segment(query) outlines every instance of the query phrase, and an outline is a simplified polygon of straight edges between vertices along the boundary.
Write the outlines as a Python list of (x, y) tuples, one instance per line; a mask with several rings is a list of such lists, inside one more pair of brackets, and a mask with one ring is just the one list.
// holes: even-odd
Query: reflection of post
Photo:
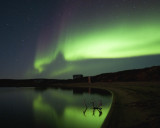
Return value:
[(91, 78), (92, 77), (88, 76), (88, 83), (91, 84)]

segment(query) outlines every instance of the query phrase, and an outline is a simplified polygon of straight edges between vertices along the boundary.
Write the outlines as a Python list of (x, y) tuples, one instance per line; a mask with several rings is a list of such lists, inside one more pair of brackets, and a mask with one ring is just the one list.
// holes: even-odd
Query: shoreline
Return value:
[(102, 128), (152, 128), (159, 128), (160, 126), (160, 93), (159, 95), (160, 89), (160, 83), (145, 83), (141, 82), (139, 83), (135, 82), (131, 82), (129, 83), (114, 83), (110, 84), (106, 83), (101, 83), (100, 87), (101, 89), (105, 89), (112, 92), (113, 94), (113, 100), (111, 108), (102, 126)]

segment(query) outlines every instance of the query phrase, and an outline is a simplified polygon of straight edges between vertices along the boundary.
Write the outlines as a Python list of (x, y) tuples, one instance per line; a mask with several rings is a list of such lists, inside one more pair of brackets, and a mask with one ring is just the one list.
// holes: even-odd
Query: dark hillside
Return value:
[(112, 82), (117, 81), (121, 82), (122, 81), (126, 82), (131, 81), (160, 81), (160, 66), (155, 66), (153, 67), (141, 69), (137, 69), (131, 70), (122, 71), (114, 73), (106, 73), (95, 76), (92, 77), (92, 81), (95, 82)]

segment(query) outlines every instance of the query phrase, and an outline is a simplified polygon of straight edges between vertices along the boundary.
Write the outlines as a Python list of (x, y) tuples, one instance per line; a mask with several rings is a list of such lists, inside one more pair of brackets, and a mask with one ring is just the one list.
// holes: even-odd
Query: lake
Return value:
[(112, 96), (109, 92), (102, 90), (90, 88), (31, 88), (27, 87), (21, 88), (16, 88), (0, 88), (0, 127), (9, 128), (15, 127), (16, 128), (73, 128), (100, 128), (110, 109), (112, 101)]

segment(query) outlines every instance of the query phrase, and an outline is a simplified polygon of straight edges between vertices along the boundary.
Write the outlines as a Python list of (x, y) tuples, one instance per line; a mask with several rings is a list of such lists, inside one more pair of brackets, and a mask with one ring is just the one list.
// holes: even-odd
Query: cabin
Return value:
[(78, 79), (83, 78), (83, 75), (81, 74), (76, 74), (78, 75), (73, 75), (73, 79)]

